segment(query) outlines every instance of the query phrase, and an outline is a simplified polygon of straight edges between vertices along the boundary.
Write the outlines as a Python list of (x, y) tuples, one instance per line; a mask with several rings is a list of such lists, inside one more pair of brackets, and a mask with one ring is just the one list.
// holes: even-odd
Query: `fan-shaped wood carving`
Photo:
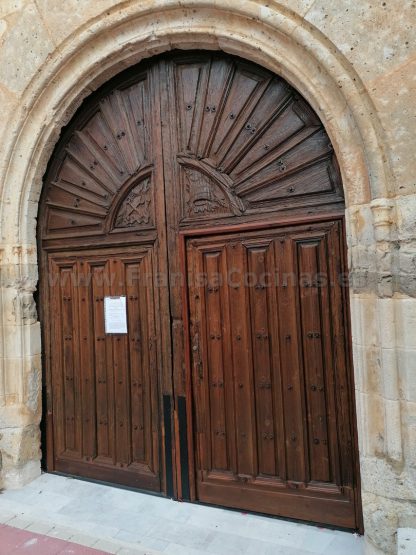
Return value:
[[(47, 186), (46, 197), (47, 215), (46, 222), (46, 236), (77, 235), (103, 233), (106, 228), (106, 221), (118, 192), (124, 188), (125, 183), (140, 173), (141, 169), (149, 164), (149, 119), (147, 79), (143, 78), (126, 88), (116, 90), (100, 99), (92, 108), (86, 121), (72, 132), (60, 155), (60, 164), (51, 183)], [(151, 176), (130, 193), (123, 206), (125, 216), (119, 215), (114, 227), (131, 227), (139, 223), (148, 224), (151, 220), (151, 214), (143, 214), (143, 208), (149, 209), (152, 202)], [(128, 202), (138, 205), (128, 216)], [(137, 196), (141, 187), (143, 191), (142, 200), (144, 204), (140, 204)]]
[[(178, 197), (179, 206), (175, 216), (179, 225), (204, 224), (208, 219), (252, 217), (259, 213), (327, 206), (343, 206), (341, 182), (331, 143), (316, 114), (284, 80), (252, 64), (226, 56), (196, 54), (171, 58), (166, 74), (158, 71), (158, 61), (145, 70), (131, 70), (128, 77), (120, 77), (112, 89), (99, 94), (74, 122), (61, 141), (58, 155), (48, 175), (45, 197), (46, 223), (43, 238), (106, 234), (113, 229), (126, 232), (134, 228), (155, 226), (155, 189), (164, 187), (170, 201)], [(158, 150), (159, 166), (168, 161), (173, 172), (168, 184), (153, 184), (154, 174), (128, 192), (128, 185), (147, 168), (154, 166), (152, 148)], [(126, 191), (126, 198), (115, 220), (114, 204), (119, 203), (121, 191)], [(158, 135), (159, 127), (170, 130)], [(158, 112), (158, 103), (165, 108)]]
[(343, 201), (342, 189), (330, 141), (316, 114), (284, 80), (243, 62), (213, 60), (209, 63), (178, 63), (175, 68), (175, 80), (178, 106), (179, 151), (204, 162), (229, 178), (233, 195), (244, 203), (246, 214), (265, 208), (280, 209), (287, 207)]

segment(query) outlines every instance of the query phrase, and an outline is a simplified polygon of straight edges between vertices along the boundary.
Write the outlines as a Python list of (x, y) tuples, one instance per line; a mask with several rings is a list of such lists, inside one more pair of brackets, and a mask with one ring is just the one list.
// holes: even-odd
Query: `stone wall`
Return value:
[(33, 297), (37, 282), (36, 223), (37, 207), (44, 171), (62, 126), (71, 118), (84, 97), (117, 72), (145, 57), (174, 48), (198, 48), (221, 49), (255, 61), (282, 75), (305, 96), (323, 120), (339, 158), (347, 200), (348, 252), (352, 280), (351, 297), (352, 330), (363, 503), (368, 553), (395, 553), (397, 529), (416, 527), (416, 162), (416, 44), (413, 36), (416, 25), (416, 2), (412, 0), (284, 0), (278, 1), (232, 0), (0, 0), (0, 187), (0, 270), (0, 430), (1, 478), (5, 487), (18, 487), (40, 474), (39, 423), (41, 412), (41, 357), (40, 330)]

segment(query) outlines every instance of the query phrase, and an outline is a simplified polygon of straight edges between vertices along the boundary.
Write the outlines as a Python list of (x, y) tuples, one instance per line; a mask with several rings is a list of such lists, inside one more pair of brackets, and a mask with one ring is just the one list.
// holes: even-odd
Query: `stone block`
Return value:
[(29, 325), (19, 325), (3, 326), (4, 350), (4, 358), (15, 358), (21, 356), (31, 356), (41, 354), (41, 342), (40, 323), (37, 322)]
[(371, 83), (372, 95), (375, 107), (386, 134), (386, 140), (390, 148), (390, 161), (396, 183), (396, 190), (398, 195), (403, 195), (403, 200), (408, 195), (414, 195), (416, 191), (415, 169), (416, 163), (414, 155), (414, 126), (413, 117), (416, 107), (416, 58), (411, 38), (402, 42), (402, 52), (408, 51), (409, 55), (404, 63), (397, 65), (394, 71), (381, 74), (378, 79)]
[(386, 399), (384, 400), (385, 410), (385, 452), (389, 460), (397, 462), (402, 460), (403, 455), (402, 448), (402, 437), (401, 414), (401, 410), (400, 401), (396, 400), (395, 401)]
[(2, 429), (1, 434), (2, 434), (0, 447), (2, 462), (2, 480), (5, 487), (10, 488), (17, 488), (32, 480), (40, 474), (40, 433), (38, 423), (24, 428), (12, 428)]
[(350, 300), (352, 324), (352, 336), (353, 342), (362, 346), (375, 346), (379, 344), (379, 332), (377, 308), (377, 298), (373, 295), (358, 295), (352, 294)]
[(370, 544), (370, 548), (373, 547), (383, 553), (393, 554), (396, 550), (396, 532), (398, 524), (398, 520), (397, 509), (394, 502), (386, 498), (363, 492), (363, 502), (365, 506), (364, 515), (364, 526), (366, 533), (366, 539)]
[(356, 3), (336, 2), (329, 3), (324, 0), (317, 0), (306, 14), (305, 18), (320, 29), (340, 50), (354, 66), (365, 81), (370, 81), (385, 73), (391, 73), (397, 65), (404, 64), (413, 51), (409, 43), (415, 21), (415, 15), (411, 7), (411, 3), (404, 3), (400, 0), (376, 4), (370, 0), (364, 0)]
[(35, 461), (30, 461), (21, 466), (15, 466), (8, 468), (4, 468), (2, 472), (2, 480), (3, 486), (7, 489), (18, 489), (31, 482), (41, 474), (40, 460), (33, 460)]
[(398, 370), (398, 358), (396, 349), (392, 348), (386, 349), (382, 348), (380, 351), (380, 356), (381, 362), (379, 370), (380, 375), (380, 379), (382, 382), (382, 395), (387, 399), (396, 401), (400, 399)]
[(397, 354), (398, 358), (399, 380), (399, 386), (400, 398), (409, 401), (416, 402), (416, 349), (398, 349)]
[(378, 319), (379, 323), (381, 344), (383, 349), (393, 349), (396, 344), (396, 316), (395, 309), (396, 301), (393, 299), (380, 299), (377, 301)]
[(358, 206), (354, 206), (347, 208), (346, 212), (349, 224), (349, 231), (352, 244), (351, 245), (369, 246), (374, 244), (375, 240), (372, 211), (370, 205), (364, 204)]
[(37, 70), (45, 61), (47, 57), (52, 51), (54, 46), (33, 1), (21, 4), (21, 9), (10, 16), (3, 19), (6, 23), (7, 27), (3, 34), (2, 46), (0, 50), (1, 83), (11, 91), (20, 94), (28, 84)]
[(397, 531), (397, 555), (412, 555), (416, 553), (416, 528), (403, 528), (399, 527)]
[(354, 365), (356, 380), (355, 386), (365, 393), (375, 393), (381, 395), (383, 394), (383, 377), (381, 371), (381, 367), (382, 363), (381, 358), (381, 352), (379, 347), (354, 345), (354, 349), (353, 353), (354, 357)]
[(385, 410), (384, 399), (380, 396), (356, 391), (357, 418), (357, 423), (360, 446), (360, 457), (377, 455), (382, 456), (385, 451)]
[(55, 0), (37, 0), (36, 4), (42, 17), (47, 23), (49, 32), (56, 42), (60, 42), (90, 19), (95, 18), (100, 15), (104, 18), (112, 12), (112, 8), (118, 4), (117, 0), (101, 0), (98, 2), (95, 0), (84, 0), (80, 2), (77, 0), (68, 0), (64, 2), (58, 2)]
[[(416, 194), (411, 195), (406, 195), (398, 197), (396, 201), (397, 205), (397, 217), (398, 239), (401, 241), (414, 240), (416, 236), (416, 220), (415, 216), (416, 210)], [(416, 168), (412, 169), (414, 175)]]
[(416, 349), (416, 299), (412, 298), (401, 298), (396, 300), (396, 334), (398, 347), (405, 349)]

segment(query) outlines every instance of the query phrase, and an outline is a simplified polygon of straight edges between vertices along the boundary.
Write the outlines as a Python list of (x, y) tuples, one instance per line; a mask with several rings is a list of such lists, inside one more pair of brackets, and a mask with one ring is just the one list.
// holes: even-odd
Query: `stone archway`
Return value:
[[(67, 38), (25, 90), (21, 106), (9, 123), (8, 139), (1, 164), (3, 188), (2, 195), (2, 278), (4, 378), (1, 384), (4, 453), (3, 476), (6, 486), (19, 486), (39, 473), (39, 434), (41, 374), (40, 335), (33, 298), (37, 283), (36, 226), (37, 204), (47, 163), (60, 130), (74, 113), (83, 98), (114, 74), (143, 58), (175, 48), (219, 49), (250, 59), (281, 75), (303, 94), (320, 116), (333, 143), (340, 165), (345, 189), (349, 230), (349, 253), (352, 276), (358, 278), (352, 294), (353, 337), (357, 346), (355, 352), (356, 372), (361, 369), (362, 346), (381, 345), (380, 329), (370, 338), (366, 319), (371, 311), (382, 310), (393, 315), (396, 306), (389, 301), (378, 302), (377, 298), (390, 283), (388, 277), (392, 275), (390, 248), (393, 205), (389, 167), (383, 156), (384, 146), (382, 131), (358, 76), (346, 60), (324, 36), (289, 10), (276, 5), (266, 8), (254, 2), (246, 2), (241, 7), (221, 8), (213, 2), (167, 3), (156, 8), (150, 2), (108, 11), (85, 28), (81, 28)], [(379, 494), (371, 479), (373, 460), (367, 453), (382, 453), (379, 472), (388, 472), (387, 480), (395, 481), (394, 471), (383, 461), (386, 457), (398, 466), (402, 463), (399, 402), (393, 401), (385, 405), (386, 417), (380, 418), (371, 412), (369, 397), (359, 392), (357, 400), (364, 497), (364, 514), (368, 516), (367, 532), (372, 533), (371, 512)], [(387, 437), (382, 445), (372, 446), (375, 429)], [(388, 501), (382, 501), (384, 514), (398, 512)], [(388, 353), (395, 358), (395, 344), (392, 338)], [(397, 371), (393, 371), (392, 388), (397, 389)], [(362, 375), (356, 374), (357, 389), (361, 390)], [(371, 486), (365, 496), (367, 475)], [(393, 515), (389, 530), (396, 526)]]

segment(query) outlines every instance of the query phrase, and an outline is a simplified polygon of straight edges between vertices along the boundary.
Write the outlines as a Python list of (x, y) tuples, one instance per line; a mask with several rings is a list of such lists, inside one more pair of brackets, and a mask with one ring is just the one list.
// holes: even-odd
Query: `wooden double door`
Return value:
[[(63, 133), (47, 171), (40, 207), (38, 228), (41, 257), (41, 312), (45, 357), (47, 469), (156, 492), (170, 496), (353, 528), (360, 526), (353, 387), (350, 360), (342, 185), (331, 143), (314, 111), (284, 80), (255, 65), (220, 53), (191, 52), (157, 58), (133, 68), (115, 78), (87, 100)], [(118, 305), (117, 313), (110, 312), (111, 301)]]

